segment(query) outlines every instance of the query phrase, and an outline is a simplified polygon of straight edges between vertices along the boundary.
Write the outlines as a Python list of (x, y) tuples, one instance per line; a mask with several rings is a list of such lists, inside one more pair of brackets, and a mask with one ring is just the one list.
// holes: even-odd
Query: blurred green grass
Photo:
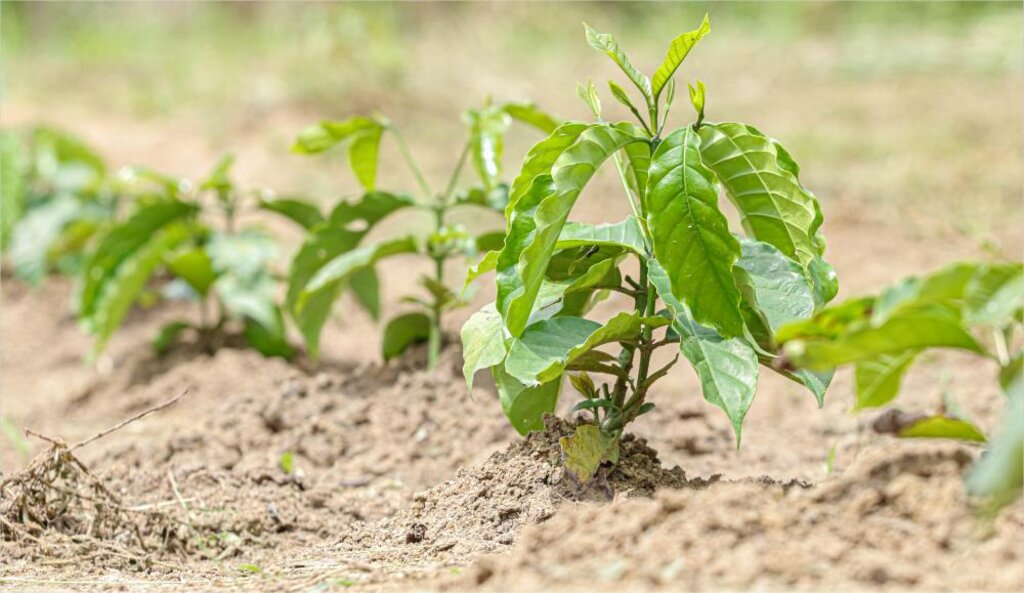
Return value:
[[(695, 27), (705, 10), (711, 14), (712, 32), (680, 71), (680, 82), (701, 76), (709, 85), (709, 119), (749, 121), (782, 140), (802, 163), (808, 183), (827, 201), (842, 202), (864, 218), (920, 226), (925, 235), (939, 225), (1016, 253), (1022, 245), (1021, 81), (1024, 64), (1020, 2), (413, 3), (171, 2), (22, 3), (2, 2), (2, 107), (15, 121), (49, 120), (86, 134), (114, 152), (147, 121), (161, 134), (178, 136), (181, 145), (144, 156), (153, 167), (187, 162), (191, 172), (210, 166), (211, 153), (242, 148), (241, 168), (256, 150), (265, 156), (248, 170), (256, 182), (332, 196), (355, 190), (337, 159), (303, 160), (286, 153), (291, 135), (306, 121), (379, 110), (401, 125), (429, 171), (441, 176), (457, 155), (460, 111), (492, 94), (501, 99), (532, 99), (562, 117), (586, 118), (586, 110), (575, 97), (575, 84), (592, 76), (604, 92), (604, 80), (617, 77), (614, 67), (585, 44), (580, 21), (616, 35), (637, 65), (652, 71), (672, 36)], [(513, 137), (507, 153), (510, 169), (535, 136)], [(606, 94), (608, 117), (628, 116)], [(672, 116), (677, 124), (691, 117), (682, 103)], [(196, 155), (196, 139), (209, 149)]]

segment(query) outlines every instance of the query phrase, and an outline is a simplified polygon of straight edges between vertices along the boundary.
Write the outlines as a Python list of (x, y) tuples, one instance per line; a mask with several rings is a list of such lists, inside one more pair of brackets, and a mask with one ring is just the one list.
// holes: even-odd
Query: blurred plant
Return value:
[(108, 178), (104, 161), (93, 149), (67, 133), (50, 128), (38, 127), (25, 134), (8, 131), (0, 132), (0, 245), (15, 275), (32, 284), (38, 284), (47, 273), (55, 271), (66, 274), (75, 274), (82, 264), (87, 247), (98, 232), (110, 224), (117, 210), (120, 196), (116, 180)]
[[(511, 190), (503, 248), (488, 254), (471, 275), (496, 269), (497, 300), (472, 316), (462, 329), (466, 378), (470, 385), (477, 370), (491, 368), (505, 413), (520, 433), (540, 429), (542, 416), (555, 410), (563, 375), (572, 370), (571, 384), (584, 399), (574, 409), (590, 412), (593, 423), (581, 425), (572, 438), (563, 441), (567, 466), (585, 482), (603, 461), (616, 462), (619, 439), (626, 425), (655, 406), (646, 400), (652, 385), (666, 375), (679, 357), (660, 368), (652, 368), (653, 352), (666, 345), (678, 348), (700, 377), (705, 399), (725, 410), (740, 442), (742, 421), (754, 397), (761, 363), (773, 369), (776, 329), (785, 322), (809, 317), (835, 295), (838, 286), (832, 268), (823, 259), (822, 216), (817, 199), (800, 183), (798, 165), (779, 143), (747, 124), (705, 122), (705, 86), (699, 81), (689, 89), (697, 120), (663, 134), (676, 89), (672, 77), (689, 52), (710, 31), (707, 17), (698, 29), (676, 36), (652, 79), (636, 70), (614, 38), (585, 27), (589, 43), (614, 61), (640, 93), (644, 104), (638, 108), (619, 84), (608, 82), (613, 97), (628, 108), (640, 124), (604, 122), (595, 85), (578, 88), (597, 119), (596, 123), (566, 122), (530, 151)], [(594, 225), (567, 221), (587, 183), (607, 159), (615, 162), (632, 215), (621, 221)], [(628, 297), (632, 306), (603, 323), (583, 318), (593, 305), (612, 291)], [(820, 404), (832, 373), (782, 372), (788, 378), (808, 387)], [(721, 188), (737, 210), (747, 236), (733, 235), (717, 200)], [(620, 272), (620, 264), (634, 256), (640, 269), (636, 279)], [(617, 356), (598, 349), (611, 343), (620, 346)], [(608, 374), (612, 379), (599, 385), (590, 373)]]
[[(907, 278), (875, 296), (854, 298), (820, 311), (811, 318), (786, 325), (778, 331), (779, 342), (783, 344), (786, 363), (821, 372), (843, 365), (854, 365), (857, 410), (880, 407), (895, 399), (906, 371), (925, 350), (952, 347), (998, 363), (997, 382), (1007, 398), (1002, 425), (986, 453), (968, 475), (968, 490), (997, 508), (1019, 497), (1024, 479), (1024, 351), (1022, 347), (1024, 307), (1024, 266), (1019, 263), (971, 263), (957, 263), (924, 276)], [(947, 397), (936, 414), (912, 414), (893, 409), (876, 420), (876, 430), (908, 438), (948, 438), (988, 444), (988, 437)]]
[[(384, 329), (382, 354), (385, 360), (398, 356), (414, 343), (428, 342), (428, 366), (436, 366), (443, 341), (443, 313), (466, 303), (445, 281), (445, 262), (456, 255), (474, 259), (479, 253), (501, 247), (502, 231), (474, 234), (462, 224), (449, 224), (448, 215), (455, 209), (468, 205), (502, 213), (508, 201), (508, 186), (501, 181), (504, 138), (514, 119), (549, 133), (558, 123), (530, 103), (487, 103), (481, 109), (467, 111), (463, 117), (470, 131), (457, 162), (443, 190), (435, 193), (417, 164), (398, 129), (383, 116), (355, 117), (341, 121), (324, 121), (302, 130), (292, 149), (299, 154), (318, 154), (339, 145), (347, 145), (349, 165), (365, 192), (357, 201), (341, 201), (326, 218), (310, 213), (309, 235), (291, 264), (287, 304), (314, 359), (318, 354), (320, 333), (336, 299), (348, 287), (362, 307), (376, 320), (380, 313), (379, 281), (374, 265), (383, 258), (414, 253), (431, 260), (434, 274), (419, 279), (427, 295), (402, 298), (420, 309), (390, 319)], [(378, 158), (380, 144), (385, 134), (393, 138), (404, 161), (416, 180), (418, 196), (382, 191), (377, 188)], [(362, 242), (368, 233), (385, 218), (406, 208), (428, 212), (433, 220), (428, 237), (406, 235), (369, 244)], [(477, 173), (478, 182), (460, 189), (459, 180), (468, 160)]]
[[(281, 310), (275, 303), (278, 289), (269, 267), (278, 250), (272, 238), (257, 226), (236, 230), (236, 219), (246, 194), (238, 191), (228, 176), (234, 157), (226, 156), (196, 188), (188, 182), (142, 168), (129, 169), (123, 176), (124, 183), (131, 186), (136, 194), (133, 212), (105, 233), (83, 266), (76, 310), (84, 327), (95, 336), (93, 355), (99, 354), (124, 320), (132, 305), (146, 300), (154, 294), (150, 288), (151, 280), (161, 270), (171, 279), (162, 286), (163, 297), (197, 300), (199, 306), (198, 325), (180, 319), (163, 326), (152, 344), (162, 354), (188, 332), (196, 333), (200, 346), (212, 352), (226, 343), (237, 325), (246, 344), (265, 355), (292, 358), (295, 350), (287, 343)], [(205, 219), (219, 214), (219, 226)], [(212, 195), (213, 203), (202, 199)]]

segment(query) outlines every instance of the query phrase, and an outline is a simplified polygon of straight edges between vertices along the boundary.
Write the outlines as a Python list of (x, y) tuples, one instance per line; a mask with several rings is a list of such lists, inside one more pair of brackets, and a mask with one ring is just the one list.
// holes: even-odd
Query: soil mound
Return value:
[(629, 435), (624, 436), (620, 445), (620, 461), (614, 468), (604, 467), (584, 488), (568, 476), (561, 463), (562, 454), (558, 439), (572, 434), (576, 425), (550, 416), (545, 419), (546, 429), (515, 441), (476, 466), (460, 470), (455, 477), (428, 490), (414, 494), (412, 505), (398, 514), (350, 535), (341, 541), (344, 547), (360, 548), (414, 544), (433, 553), (450, 550), (455, 557), (504, 549), (515, 541), (522, 526), (545, 522), (563, 505), (582, 501), (606, 502), (617, 497), (649, 496), (658, 488), (702, 487), (703, 481), (689, 482), (681, 468), (664, 469), (658, 460), (656, 452), (642, 440)]
[(583, 505), (566, 508), (543, 524), (525, 528), (512, 554), (485, 559), (477, 565), (461, 586), (483, 585), (489, 590), (567, 590), (591, 588), (596, 580), (607, 590), (799, 589), (948, 590), (1020, 590), (1024, 583), (1024, 558), (1019, 539), (1024, 506), (1018, 501), (984, 529), (967, 505), (961, 476), (974, 455), (962, 446), (931, 443), (901, 443), (894, 449), (878, 448), (862, 455), (858, 463), (842, 476), (808, 489), (766, 480), (714, 481), (705, 488), (662, 489), (650, 499), (620, 499), (607, 506)]

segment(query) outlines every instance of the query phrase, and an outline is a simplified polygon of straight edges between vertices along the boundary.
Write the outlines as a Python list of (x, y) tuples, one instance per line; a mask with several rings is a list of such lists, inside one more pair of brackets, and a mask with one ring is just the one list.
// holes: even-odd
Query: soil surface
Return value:
[[(9, 484), (0, 500), (0, 517), (19, 526), (0, 547), (0, 576), (8, 586), (100, 589), (112, 580), (134, 587), (174, 586), (183, 589), (327, 590), (355, 585), (374, 590), (510, 590), (764, 589), (1019, 590), (1024, 583), (1024, 505), (1017, 503), (990, 521), (980, 520), (963, 494), (962, 475), (979, 450), (945, 443), (899, 441), (870, 432), (871, 414), (852, 417), (841, 404), (816, 411), (809, 395), (768, 378), (746, 425), (744, 447), (737, 452), (727, 421), (696, 397), (681, 397), (666, 389), (655, 395), (660, 405), (623, 441), (621, 462), (582, 489), (562, 470), (558, 438), (572, 433), (572, 424), (549, 418), (547, 430), (522, 439), (510, 429), (486, 386), (467, 395), (456, 351), (449, 349), (437, 371), (425, 371), (420, 350), (390, 364), (328, 362), (314, 373), (243, 350), (223, 349), (211, 356), (184, 345), (162, 360), (137, 345), (174, 310), (138, 311), (108, 358), (90, 370), (62, 349), (74, 347), (78, 329), (65, 317), (36, 319), (25, 309), (25, 316), (4, 316), (5, 331), (31, 330), (62, 337), (50, 348), (5, 350), (5, 382), (16, 385), (37, 368), (66, 368), (62, 390), (45, 401), (13, 401), (4, 411), (44, 436), (76, 442), (182, 394), (179, 402), (71, 452), (76, 461), (55, 463), (63, 451), (36, 437), (29, 440), (48, 478), (62, 490), (43, 496), (49, 516), (20, 525), (17, 504), (40, 500), (39, 480)], [(974, 378), (983, 385), (988, 368), (973, 369), (958, 357), (936, 357), (911, 374), (907, 387), (926, 385), (940, 366), (957, 368), (956, 387)], [(16, 311), (30, 298), (58, 302), (68, 297), (68, 285), (54, 282), (31, 294), (16, 284), (4, 286), (4, 306)], [(988, 427), (995, 423), (1000, 403), (994, 391), (981, 390), (964, 406)], [(22, 462), (5, 449), (4, 476), (17, 476)], [(924, 388), (903, 403), (927, 406), (934, 395)], [(835, 390), (848, 390), (849, 377), (839, 376)], [(696, 388), (684, 375), (685, 394)]]

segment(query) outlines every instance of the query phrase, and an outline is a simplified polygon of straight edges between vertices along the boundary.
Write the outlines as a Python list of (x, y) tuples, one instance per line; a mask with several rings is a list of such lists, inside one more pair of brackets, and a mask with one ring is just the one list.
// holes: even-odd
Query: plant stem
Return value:
[(403, 137), (395, 126), (388, 127), (394, 136), (400, 152), (407, 165), (415, 177), (425, 198), (428, 199), (434, 195), (422, 172), (416, 163)]
[[(435, 297), (431, 318), (431, 323), (428, 344), (428, 368), (433, 369), (437, 367), (442, 345), (442, 304), (439, 297)], [(431, 256), (434, 261), (434, 280), (440, 285), (444, 285), (444, 255), (435, 254)], [(438, 204), (434, 207), (435, 221), (435, 232), (439, 233), (444, 226), (444, 220), (445, 208), (443, 204)]]
[(455, 168), (452, 173), (445, 190), (443, 197), (444, 203), (447, 204), (450, 199), (452, 194), (454, 191), (460, 175), (463, 168), (471, 147), (471, 141), (467, 140), (463, 148)]

